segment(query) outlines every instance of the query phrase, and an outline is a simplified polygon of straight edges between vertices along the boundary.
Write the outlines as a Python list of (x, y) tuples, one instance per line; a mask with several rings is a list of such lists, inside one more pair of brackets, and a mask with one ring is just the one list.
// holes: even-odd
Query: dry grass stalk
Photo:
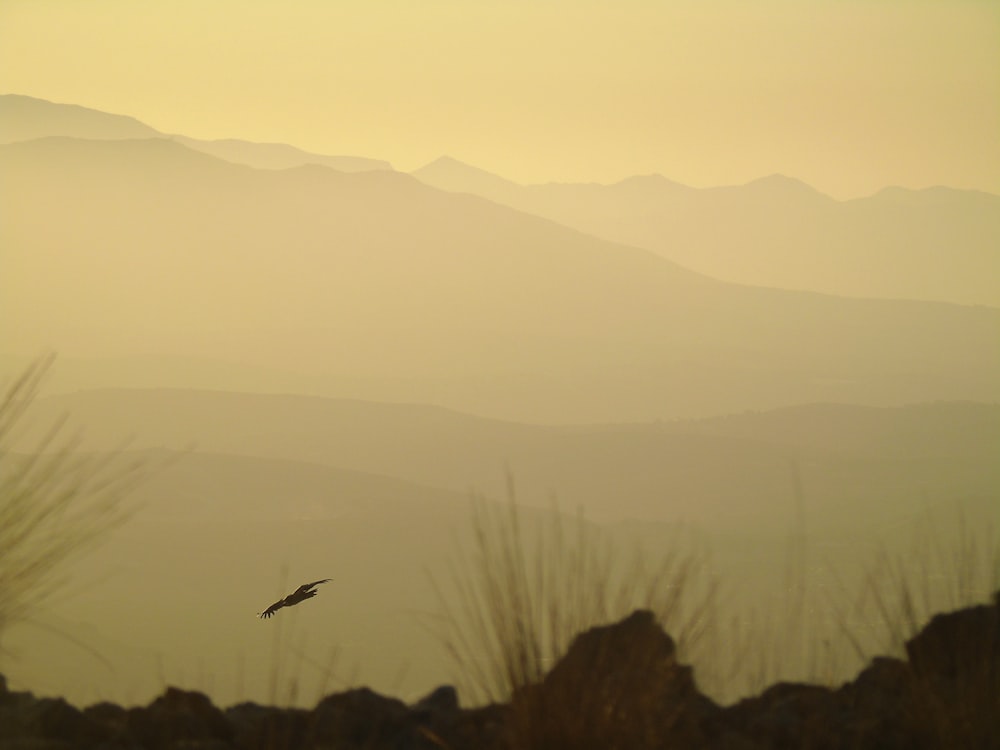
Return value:
[(625, 558), (615, 554), (610, 538), (578, 514), (574, 520), (560, 514), (554, 506), (547, 511), (529, 511), (516, 504), (511, 480), (506, 504), (474, 500), (472, 550), (463, 550), (454, 565), (447, 590), (435, 581), (442, 613), (438, 635), (458, 671), (460, 688), (465, 696), (475, 702), (505, 702), (520, 689), (539, 682), (559, 658), (565, 654), (573, 638), (590, 627), (616, 621), (638, 608), (651, 610), (675, 638), (685, 655), (697, 648), (707, 632), (714, 591), (706, 576), (698, 577), (706, 559), (703, 551), (690, 551), (676, 538), (666, 545), (653, 565), (639, 547)]
[(57, 421), (30, 452), (22, 455), (11, 452), (10, 445), (54, 360), (50, 355), (36, 360), (9, 384), (0, 401), (0, 638), (9, 626), (29, 619), (39, 606), (66, 582), (65, 574), (70, 563), (129, 516), (125, 501), (127, 494), (145, 473), (145, 461), (124, 462), (119, 451), (99, 456), (73, 452), (79, 441), (65, 435), (65, 420)]

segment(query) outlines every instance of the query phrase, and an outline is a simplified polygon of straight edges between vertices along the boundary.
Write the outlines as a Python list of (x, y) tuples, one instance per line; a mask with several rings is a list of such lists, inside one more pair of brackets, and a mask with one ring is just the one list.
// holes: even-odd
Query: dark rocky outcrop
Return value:
[(566, 654), (539, 684), (519, 692), (511, 702), (512, 715), (511, 726), (515, 747), (600, 749), (648, 747), (701, 747), (707, 745), (706, 725), (719, 709), (696, 689), (691, 668), (677, 662), (675, 644), (649, 611), (637, 611), (619, 623), (590, 630), (576, 637)]
[(227, 709), (226, 716), (234, 730), (233, 747), (249, 750), (270, 750), (274, 748), (303, 748), (309, 746), (308, 738), (311, 712), (303, 709), (267, 707), (252, 703), (242, 703)]
[(680, 748), (734, 750), (781, 748), (900, 750), (942, 748), (1000, 749), (1000, 595), (991, 603), (935, 616), (906, 646), (906, 660), (878, 657), (852, 681), (837, 688), (782, 682), (729, 707), (719, 707), (698, 691), (691, 668), (677, 661), (675, 645), (649, 612), (639, 610), (620, 622), (582, 632), (542, 681), (518, 691), (508, 704), (463, 710), (453, 687), (444, 685), (410, 706), (362, 687), (327, 696), (312, 710), (240, 704), (221, 711), (204, 694), (171, 688), (146, 707), (125, 708), (104, 702), (80, 710), (57, 698), (39, 698), (27, 692), (11, 692), (0, 675), (0, 749), (188, 750), (268, 750), (322, 748), (381, 750), (505, 750), (509, 748), (632, 750)]
[(207, 696), (197, 692), (185, 691), (170, 687), (147, 707), (130, 709), (127, 718), (127, 735), (142, 747), (166, 750), (179, 745), (189, 746), (196, 741), (203, 748), (230, 747), (234, 734), (233, 728), (222, 711), (213, 705)]
[(856, 748), (873, 750), (959, 748), (1000, 749), (1000, 592), (992, 603), (936, 616), (906, 644), (907, 660), (878, 657), (852, 681), (835, 690), (818, 686), (778, 684), (725, 710), (720, 718), (728, 733), (754, 741), (754, 747)]

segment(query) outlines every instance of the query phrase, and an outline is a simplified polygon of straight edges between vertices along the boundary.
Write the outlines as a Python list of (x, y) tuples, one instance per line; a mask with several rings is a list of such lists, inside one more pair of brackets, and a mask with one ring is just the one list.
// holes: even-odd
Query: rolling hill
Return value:
[(520, 502), (543, 507), (554, 497), (565, 509), (581, 508), (597, 519), (685, 520), (714, 528), (785, 527), (794, 500), (793, 477), (797, 470), (811, 519), (830, 530), (875, 527), (910, 515), (920, 503), (963, 503), (994, 509), (1000, 473), (994, 458), (1000, 447), (1000, 406), (983, 404), (933, 404), (884, 409), (839, 405), (817, 405), (709, 419), (624, 425), (543, 426), (484, 419), (430, 406), (360, 402), (299, 396), (168, 390), (100, 390), (46, 398), (36, 403), (21, 449), (28, 449), (61, 414), (71, 415), (70, 430), (82, 433), (81, 450), (112, 450), (128, 435), (132, 449), (158, 447), (306, 462), (409, 482), (464, 496), (476, 493), (499, 499), (506, 496), (506, 472), (512, 475)]

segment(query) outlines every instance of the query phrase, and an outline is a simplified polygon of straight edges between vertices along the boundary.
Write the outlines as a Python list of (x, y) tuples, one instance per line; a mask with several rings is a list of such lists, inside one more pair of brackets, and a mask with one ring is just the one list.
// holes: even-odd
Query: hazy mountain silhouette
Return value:
[[(1000, 234), (1000, 196), (941, 187), (924, 190), (887, 188), (872, 196), (852, 201), (836, 201), (795, 179), (773, 174), (742, 186), (694, 189), (655, 175), (628, 178), (616, 184), (552, 184), (524, 186), (445, 156), (414, 172), (423, 182), (450, 191), (471, 193), (554, 220), (610, 240), (652, 249), (684, 266), (717, 278), (745, 284), (809, 290), (851, 296), (920, 299), (1000, 306), (1000, 283), (995, 272)], [(360, 157), (319, 155), (280, 143), (255, 143), (234, 139), (210, 141), (160, 133), (129, 117), (17, 95), (0, 96), (0, 143), (55, 135), (105, 139), (169, 136), (190, 147), (239, 164), (274, 170), (315, 163), (347, 172), (392, 169), (387, 161)]]
[[(935, 300), (1000, 306), (1000, 282), (995, 271), (1000, 240), (1000, 197), (981, 192), (935, 188), (918, 191), (890, 187), (868, 198), (837, 202), (799, 181), (776, 174), (741, 186), (694, 189), (655, 175), (629, 178), (615, 184), (552, 184), (524, 186), (445, 156), (414, 172), (423, 182), (449, 191), (470, 193), (554, 220), (613, 241), (651, 249), (685, 266), (713, 277), (739, 283), (855, 296)], [(346, 172), (392, 169), (387, 161), (351, 156), (332, 156), (310, 153), (289, 145), (227, 139), (210, 141), (160, 133), (133, 118), (19, 95), (1, 95), (0, 100), (0, 144), (55, 135), (96, 139), (171, 137), (193, 149), (236, 163), (273, 170), (316, 163)]]
[(524, 200), (525, 187), (521, 185), (481, 169), (463, 163), (450, 157), (445, 156), (411, 173), (425, 183), (444, 190), (478, 195), (506, 205), (515, 206)]
[(453, 192), (465, 192), (481, 196), (527, 212), (543, 215), (571, 226), (576, 216), (596, 213), (606, 220), (632, 213), (642, 214), (662, 208), (665, 202), (687, 194), (696, 193), (696, 189), (670, 180), (660, 175), (633, 176), (611, 186), (594, 183), (550, 183), (531, 185), (522, 185), (445, 155), (411, 173), (426, 184)]
[(91, 139), (131, 139), (156, 137), (160, 135), (156, 130), (131, 117), (107, 113), (71, 104), (59, 104), (23, 95), (9, 94), (0, 96), (0, 144), (52, 136), (64, 136)]
[(393, 169), (388, 161), (352, 156), (333, 156), (311, 153), (283, 143), (259, 143), (236, 139), (206, 140), (162, 133), (131, 117), (107, 113), (74, 105), (61, 104), (22, 95), (0, 95), (0, 144), (56, 136), (104, 140), (138, 139), (156, 137), (171, 138), (191, 148), (231, 162), (266, 169), (282, 169), (311, 164), (317, 164), (347, 172)]
[(1000, 306), (1000, 277), (996, 272), (1000, 242), (1000, 195), (941, 187), (924, 190), (889, 188), (866, 198), (839, 202), (792, 178), (775, 174), (740, 186), (694, 189), (655, 175), (627, 179), (613, 185), (519, 185), (445, 157), (412, 173), (426, 183), (449, 191), (474, 193), (515, 208), (544, 216), (603, 238), (650, 249), (682, 265), (717, 278), (738, 283), (817, 291), (851, 296), (923, 299)]
[(263, 169), (284, 169), (313, 164), (329, 167), (338, 171), (351, 172), (378, 170), (391, 170), (392, 166), (388, 161), (351, 156), (330, 156), (311, 153), (286, 144), (274, 143), (259, 143), (236, 139), (202, 140), (176, 135), (170, 137), (186, 146), (231, 162)]
[(606, 421), (706, 414), (815, 401), (851, 401), (881, 405), (933, 399), (993, 400), (1000, 389), (1000, 366), (993, 342), (1000, 327), (1000, 310), (916, 302), (860, 300), (731, 285), (690, 272), (648, 251), (617, 245), (479, 198), (432, 189), (410, 176), (384, 170), (347, 174), (314, 165), (276, 172), (234, 165), (167, 140), (100, 141), (54, 138), (0, 146), (0, 168), (7, 175), (1, 240), (12, 272), (1, 281), (6, 320), (26, 321), (7, 334), (9, 351), (30, 353), (44, 347), (102, 357), (154, 352), (199, 357), (365, 382), (364, 398), (435, 402), (470, 411), (545, 421)]

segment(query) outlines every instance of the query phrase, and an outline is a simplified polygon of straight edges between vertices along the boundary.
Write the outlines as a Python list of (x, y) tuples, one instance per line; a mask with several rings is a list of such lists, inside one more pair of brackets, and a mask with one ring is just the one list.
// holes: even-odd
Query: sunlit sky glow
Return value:
[(654, 172), (696, 186), (739, 183), (778, 171), (799, 178), (836, 197), (863, 196), (892, 183), (916, 188), (939, 184), (1000, 192), (1000, 3), (968, 0), (627, 0), (614, 3), (583, 0), (292, 0), (174, 0), (156, 3), (127, 0), (5, 0), (0, 5), (0, 90), (131, 115), (160, 130), (198, 137), (287, 142), (312, 151), (387, 159), (398, 169), (413, 170), (445, 153), (520, 182), (613, 180)]

